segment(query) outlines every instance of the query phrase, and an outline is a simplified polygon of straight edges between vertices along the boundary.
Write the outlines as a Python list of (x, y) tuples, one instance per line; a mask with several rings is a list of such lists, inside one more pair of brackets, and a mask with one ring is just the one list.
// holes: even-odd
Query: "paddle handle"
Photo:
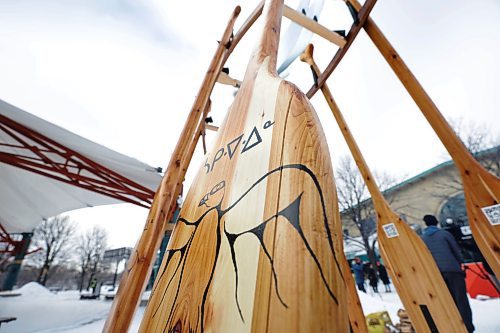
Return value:
[[(269, 0), (265, 2), (263, 10), (264, 16), (264, 23), (260, 40), (255, 49), (249, 62), (245, 76), (245, 78), (250, 77), (254, 77), (256, 73), (265, 60), (267, 59), (268, 71), (271, 74), (277, 76), (276, 68), (277, 64), (277, 55), (280, 35), (281, 21), (283, 12), (284, 2), (283, 0)], [(252, 81), (243, 79), (243, 81)]]

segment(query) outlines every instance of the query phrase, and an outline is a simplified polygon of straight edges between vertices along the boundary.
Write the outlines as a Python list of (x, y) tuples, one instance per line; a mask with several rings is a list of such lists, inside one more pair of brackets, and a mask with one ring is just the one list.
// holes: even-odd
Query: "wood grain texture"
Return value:
[[(500, 277), (500, 224), (497, 217), (496, 224), (489, 221), (482, 209), (488, 207), (492, 215), (498, 216), (500, 212), (500, 179), (486, 171), (474, 158), (468, 151), (429, 96), (381, 31), (370, 17), (365, 23), (364, 28), (367, 33), (407, 90), (452, 157), (461, 175), (470, 226), (475, 240), (479, 248), (498, 278)], [(356, 7), (361, 6), (354, 0), (349, 0)]]
[(277, 77), (274, 70), (283, 2), (273, 0), (266, 4), (264, 11), (267, 15), (262, 39), (252, 57), (240, 90), (219, 130), (214, 148), (209, 152), (188, 193), (172, 236), (140, 328), (142, 332), (349, 332), (345, 288), (341, 265), (337, 260), (338, 244), (334, 238), (341, 233), (341, 225), (330, 204), (334, 197), (332, 169), (326, 141), (315, 112), (307, 99), (296, 87)]
[(178, 142), (173, 152), (165, 174), (157, 190), (142, 233), (122, 276), (118, 290), (102, 332), (127, 332), (149, 277), (162, 239), (168, 225), (168, 221), (172, 218), (177, 198), (180, 192), (183, 180), (204, 125), (204, 120), (208, 107), (210, 94), (215, 84), (218, 74), (222, 69), (224, 63), (223, 59), (229, 43), (231, 39), (232, 29), (240, 11), (240, 7), (236, 7), (231, 16), (220, 43), (216, 51), (194, 104), (189, 114)]
[[(433, 326), (441, 332), (466, 332), (466, 328), (433, 258), (426, 246), (413, 230), (393, 212), (382, 195), (340, 110), (334, 100), (326, 82), (321, 88), (325, 98), (336, 120), (370, 193), (377, 216), (377, 233), (380, 250), (397, 291), (418, 332), (433, 332)], [(301, 57), (301, 60), (309, 64), (316, 77), (321, 74), (313, 59), (313, 48), (310, 44)], [(431, 319), (425, 316), (424, 307), (428, 309)]]

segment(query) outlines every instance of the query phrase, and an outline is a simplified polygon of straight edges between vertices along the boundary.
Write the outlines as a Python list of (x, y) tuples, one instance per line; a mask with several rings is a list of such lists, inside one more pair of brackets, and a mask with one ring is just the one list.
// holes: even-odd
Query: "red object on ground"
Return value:
[(472, 298), (475, 298), (479, 295), (483, 295), (491, 297), (500, 297), (500, 293), (496, 289), (487, 272), (481, 262), (475, 263), (468, 263), (463, 265), (465, 269), (466, 277), (466, 285), (467, 291)]

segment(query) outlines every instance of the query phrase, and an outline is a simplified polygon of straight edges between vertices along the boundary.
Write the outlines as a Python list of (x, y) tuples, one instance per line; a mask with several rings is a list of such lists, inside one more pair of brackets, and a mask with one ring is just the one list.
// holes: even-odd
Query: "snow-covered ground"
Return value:
[[(111, 306), (111, 301), (99, 300), (80, 300), (78, 291), (69, 291), (53, 294), (45, 288), (35, 283), (30, 283), (15, 291), (21, 296), (7, 297), (0, 297), (0, 317), (9, 316), (15, 316), (18, 320), (1, 325), (1, 333), (89, 333), (97, 333), (101, 332), (108, 312)], [(482, 300), (470, 299), (477, 333), (500, 333), (500, 299), (486, 299)], [(370, 290), (367, 294), (359, 293), (365, 315), (375, 312), (388, 311), (393, 322), (398, 322), (397, 312), (402, 306), (400, 299), (395, 292), (374, 294)], [(145, 307), (139, 307), (129, 332), (137, 332)], [(383, 285), (379, 285), (379, 290), (384, 290)]]
[[(475, 333), (500, 333), (500, 299), (492, 299), (485, 297), (478, 297), (478, 299), (473, 299), (469, 298), (473, 315), (473, 322), (476, 329)], [(399, 322), (399, 318), (397, 315), (397, 311), (403, 307), (398, 295), (394, 292), (394, 288), (391, 284), (391, 289), (393, 292), (389, 293), (383, 292), (384, 288), (383, 284), (379, 284), (378, 289), (380, 291), (378, 294), (374, 293), (370, 290), (368, 290), (369, 286), (367, 286), (367, 294), (362, 292), (358, 292), (365, 316), (371, 313), (386, 311), (388, 312), (393, 323)]]

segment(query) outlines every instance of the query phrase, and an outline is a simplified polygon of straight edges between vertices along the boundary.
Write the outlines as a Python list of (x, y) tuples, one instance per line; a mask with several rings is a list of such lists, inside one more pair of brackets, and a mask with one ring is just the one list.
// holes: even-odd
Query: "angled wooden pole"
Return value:
[(346, 258), (344, 252), (339, 255), (339, 260), (343, 266), (344, 272), (344, 278), (347, 290), (346, 292), (347, 296), (348, 315), (351, 329), (351, 333), (365, 333), (369, 331), (366, 324), (366, 320), (361, 304), (356, 288), (355, 282), (349, 265)]
[(338, 50), (335, 55), (325, 69), (317, 79), (315, 84), (310, 88), (306, 95), (310, 100), (326, 81), (343, 58), (352, 44), (354, 40), (358, 34), (376, 2), (376, 0), (366, 0), (362, 8), (358, 11), (357, 20), (353, 24), (350, 29), (345, 39), (346, 43), (343, 47)]
[(178, 197), (185, 174), (201, 132), (203, 128), (204, 115), (208, 101), (218, 75), (222, 69), (225, 53), (230, 44), (233, 26), (240, 12), (239, 5), (233, 12), (200, 89), (197, 97), (188, 117), (176, 147), (172, 155), (165, 174), (156, 193), (142, 234), (128, 262), (117, 293), (103, 330), (110, 333), (127, 331), (146, 285), (149, 276), (168, 221), (172, 218), (173, 208)]
[(346, 42), (345, 38), (341, 36), (337, 33), (329, 30), (322, 25), (303, 14), (298, 12), (285, 4), (283, 12), (283, 15), (289, 19), (334, 44), (342, 48), (345, 46)]
[[(463, 144), (429, 96), (381, 31), (370, 17), (365, 23), (364, 28), (380, 52), (396, 74), (448, 151), (454, 161), (461, 176), (470, 226), (475, 240), (480, 250), (495, 273), (496, 277), (500, 279), (500, 224), (495, 216), (500, 215), (500, 180), (482, 167), (474, 158)], [(349, 0), (356, 8), (360, 8), (359, 3), (355, 0)]]
[[(418, 332), (467, 332), (460, 315), (441, 275), (429, 251), (423, 242), (410, 227), (393, 212), (381, 193), (341, 112), (334, 100), (328, 87), (325, 82), (321, 88), (325, 98), (336, 120), (371, 195), (374, 207), (377, 214), (377, 229), (380, 248), (394, 284), (402, 301), (412, 320), (413, 324)], [(320, 71), (313, 59), (313, 47), (309, 44), (301, 59), (309, 64), (316, 77), (320, 76)]]
[(231, 44), (227, 52), (224, 57), (224, 63), (243, 37), (245, 36), (248, 31), (253, 25), (257, 19), (261, 16), (263, 9), (264, 5), (264, 1), (261, 1), (254, 10), (245, 21), (234, 36)]

